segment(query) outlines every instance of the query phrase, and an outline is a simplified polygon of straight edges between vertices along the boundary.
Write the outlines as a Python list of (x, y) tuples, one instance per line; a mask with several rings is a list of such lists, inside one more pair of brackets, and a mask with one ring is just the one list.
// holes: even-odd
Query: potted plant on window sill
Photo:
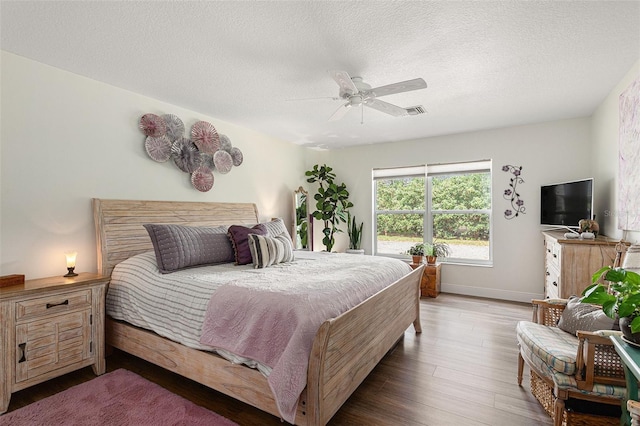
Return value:
[[(594, 304), (602, 306), (604, 313), (610, 318), (614, 319), (618, 317), (621, 330), (625, 339), (636, 344), (640, 344), (640, 275), (632, 271), (614, 267), (606, 266), (596, 272), (592, 277), (593, 284), (584, 290), (581, 302)], [(600, 279), (610, 282), (610, 285), (599, 283)]]
[(451, 252), (451, 248), (447, 243), (434, 241), (433, 243), (426, 243), (424, 251), (426, 256), (427, 264), (430, 265), (435, 265), (438, 257), (444, 258), (449, 256)]
[(411, 255), (413, 260), (413, 264), (422, 264), (423, 262), (423, 258), (425, 254), (425, 244), (421, 243), (417, 243), (411, 247), (410, 248), (407, 252), (407, 254)]
[(364, 250), (361, 247), (363, 225), (362, 221), (358, 227), (355, 217), (348, 213), (348, 221), (347, 219), (349, 242), (349, 249), (346, 250), (347, 253), (356, 254), (364, 254)]

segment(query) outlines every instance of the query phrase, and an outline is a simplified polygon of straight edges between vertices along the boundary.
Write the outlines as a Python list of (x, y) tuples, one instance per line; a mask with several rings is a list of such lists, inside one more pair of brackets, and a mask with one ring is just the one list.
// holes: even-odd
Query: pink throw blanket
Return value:
[(213, 294), (209, 302), (203, 325), (200, 343), (226, 350), (238, 355), (256, 360), (272, 369), (268, 381), (282, 418), (294, 424), (298, 400), (306, 384), (308, 363), (313, 340), (320, 326), (324, 321), (338, 316), (390, 284), (411, 270), (407, 265), (399, 262), (382, 273), (373, 268), (370, 256), (366, 256), (368, 265), (360, 265), (347, 281), (344, 276), (345, 271), (336, 270), (339, 280), (331, 276), (331, 270), (324, 275), (306, 276), (303, 281), (298, 278), (297, 286), (288, 285), (267, 285), (265, 289), (234, 282), (219, 287)]

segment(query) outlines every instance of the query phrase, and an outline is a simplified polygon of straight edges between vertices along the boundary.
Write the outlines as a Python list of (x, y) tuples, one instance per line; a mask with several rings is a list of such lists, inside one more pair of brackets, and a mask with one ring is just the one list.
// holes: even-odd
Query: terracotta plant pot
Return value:
[(412, 256), (413, 262), (415, 264), (422, 264), (423, 262), (423, 256), (415, 255)]
[(435, 265), (437, 260), (437, 257), (435, 256), (426, 256), (427, 264), (430, 265)]

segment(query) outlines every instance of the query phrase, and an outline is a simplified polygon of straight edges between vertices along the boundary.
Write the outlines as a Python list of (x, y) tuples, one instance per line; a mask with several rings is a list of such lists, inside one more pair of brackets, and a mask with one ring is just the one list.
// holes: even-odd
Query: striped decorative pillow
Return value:
[(248, 239), (250, 249), (253, 262), (254, 268), (265, 268), (275, 264), (294, 261), (292, 242), (287, 234), (283, 234), (273, 237), (254, 234), (249, 234)]

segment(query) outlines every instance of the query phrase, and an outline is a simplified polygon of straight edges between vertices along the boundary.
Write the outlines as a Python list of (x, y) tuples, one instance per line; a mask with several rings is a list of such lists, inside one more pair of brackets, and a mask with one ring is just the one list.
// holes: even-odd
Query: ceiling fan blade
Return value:
[(371, 89), (369, 92), (373, 94), (377, 97), (410, 91), (422, 89), (427, 87), (426, 82), (421, 78), (405, 81), (392, 84)]
[(330, 71), (330, 75), (336, 82), (340, 88), (340, 94), (342, 95), (343, 93), (351, 95), (358, 93), (359, 91), (353, 82), (350, 75), (345, 71)]
[(331, 116), (328, 120), (329, 121), (335, 121), (339, 120), (345, 116), (351, 107), (351, 106), (350, 102), (347, 102), (339, 107)]
[(403, 108), (397, 106), (377, 99), (369, 99), (364, 102), (364, 105), (385, 113), (395, 116), (404, 116), (408, 115), (407, 110)]
[(337, 97), (312, 97), (308, 98), (301, 98), (285, 99), (284, 101), (288, 102), (293, 101), (300, 101), (317, 100), (330, 99), (335, 101), (336, 100), (341, 100), (341, 98)]

